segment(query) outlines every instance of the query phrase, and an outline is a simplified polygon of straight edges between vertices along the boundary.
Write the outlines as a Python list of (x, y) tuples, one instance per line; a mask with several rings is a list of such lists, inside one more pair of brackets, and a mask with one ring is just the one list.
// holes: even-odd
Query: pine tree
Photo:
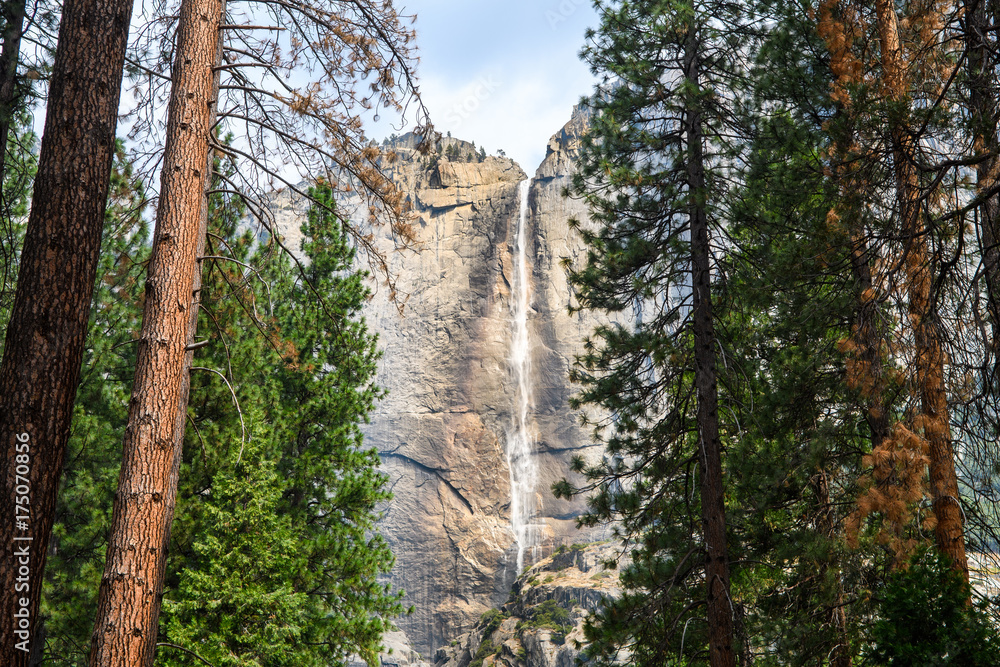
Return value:
[(90, 659), (90, 665), (153, 665), (166, 553), (176, 500), (177, 477), (189, 386), (189, 370), (198, 306), (198, 260), (204, 247), (207, 212), (206, 191), (211, 166), (209, 142), (215, 122), (218, 97), (217, 67), (221, 62), (221, 28), (225, 5), (223, 0), (187, 0), (181, 4), (157, 214), (145, 289), (143, 321), (139, 337), (128, 424), (124, 434), (118, 492), (115, 496), (105, 573), (101, 585)]
[[(275, 21), (289, 26), (291, 55), (285, 57), (276, 43), (261, 39), (229, 48), (223, 37), (231, 5), (219, 0), (183, 0), (178, 18), (159, 199), (128, 427), (125, 432), (122, 466), (95, 628), (91, 664), (147, 665), (153, 660), (160, 595), (176, 495), (199, 306), (199, 273), (195, 268), (205, 246), (206, 194), (211, 169), (210, 150), (243, 157), (241, 164), (272, 183), (279, 169), (270, 168), (273, 146), (256, 142), (265, 135), (291, 153), (292, 161), (314, 177), (335, 172), (341, 190), (355, 189), (369, 200), (371, 220), (389, 222), (400, 245), (413, 238), (403, 214), (403, 197), (378, 167), (379, 147), (365, 139), (354, 106), (402, 109), (401, 97), (415, 96), (408, 45), (413, 32), (403, 27), (391, 2), (322, 0), (284, 3), (267, 7)], [(219, 108), (225, 109), (221, 120), (235, 119), (241, 127), (257, 128), (243, 137), (255, 148), (248, 152), (213, 141)], [(352, 237), (389, 276), (385, 258), (369, 236), (349, 227)], [(300, 89), (291, 88), (285, 79), (298, 67), (308, 71), (314, 78)], [(260, 73), (264, 82), (248, 80), (247, 71)], [(224, 92), (233, 106), (219, 104)], [(233, 190), (231, 173), (224, 188)], [(266, 205), (258, 199), (257, 212)], [(274, 87), (283, 93), (264, 92)]]
[[(931, 492), (936, 520), (935, 533), (938, 548), (968, 581), (968, 566), (964, 541), (964, 534), (953, 448), (945, 375), (945, 355), (940, 329), (940, 312), (936, 307), (929, 245), (927, 238), (929, 223), (919, 203), (923, 196), (915, 163), (917, 156), (916, 137), (908, 117), (910, 65), (906, 60), (896, 7), (887, 0), (877, 0), (876, 9), (881, 51), (882, 77), (887, 90), (888, 104), (896, 107), (889, 119), (888, 128), (891, 138), (892, 156), (900, 230), (905, 240), (903, 252), (910, 319), (913, 327), (916, 391), (919, 395), (921, 414), (916, 423), (926, 441)], [(931, 9), (930, 16), (913, 16), (922, 38), (941, 21)], [(914, 62), (917, 72), (932, 68), (935, 42), (923, 44), (923, 59), (931, 62)]]
[[(219, 664), (331, 665), (355, 653), (373, 661), (392, 618), (403, 611), (398, 597), (377, 580), (394, 562), (386, 544), (375, 532), (377, 508), (390, 499), (375, 451), (363, 447), (359, 428), (381, 392), (371, 384), (377, 358), (375, 341), (357, 315), (368, 295), (364, 275), (354, 268), (354, 250), (335, 214), (331, 190), (320, 186), (313, 194), (328, 207), (311, 210), (305, 229), (308, 283), (294, 279), (286, 258), (272, 254), (240, 225), (247, 211), (238, 198), (219, 193), (210, 198), (209, 254), (220, 259), (206, 259), (201, 329), (211, 341), (198, 350), (184, 460), (166, 577), (165, 606), (158, 633), (157, 664), (202, 664), (190, 651)], [(116, 164), (100, 280), (96, 293), (52, 549), (45, 600), (45, 662), (85, 664), (110, 521), (141, 314), (140, 277), (149, 248), (138, 210), (143, 197), (122, 156)], [(243, 415), (233, 407), (232, 387)], [(223, 162), (216, 166), (221, 173), (232, 171)], [(243, 272), (252, 261), (259, 272)], [(236, 524), (260, 529), (234, 530)]]
[[(354, 269), (354, 251), (341, 221), (332, 212), (333, 192), (321, 183), (311, 194), (326, 205), (313, 207), (303, 228), (307, 271), (302, 282), (291, 280), (287, 259), (278, 255), (266, 263), (260, 250), (252, 257), (250, 236), (234, 237), (238, 215), (215, 230), (237, 260), (262, 267), (259, 277), (240, 271), (237, 264), (216, 262), (206, 269), (203, 331), (212, 332), (213, 342), (199, 354), (198, 366), (219, 369), (230, 379), (228, 385), (211, 372), (195, 376), (191, 402), (196, 415), (189, 430), (161, 630), (166, 642), (187, 648), (215, 664), (265, 664), (318, 665), (341, 664), (354, 653), (376, 665), (382, 634), (402, 610), (398, 597), (377, 580), (394, 562), (385, 541), (375, 533), (376, 508), (389, 499), (376, 451), (364, 448), (359, 427), (382, 392), (372, 385), (377, 357), (375, 341), (358, 315), (368, 296), (364, 275)], [(246, 520), (266, 524), (269, 529), (243, 532), (215, 528), (216, 524)], [(189, 654), (161, 649), (162, 658), (175, 665), (198, 664)], [(243, 417), (233, 411), (230, 386), (243, 409)], [(260, 505), (249, 517), (241, 507), (252, 501)], [(316, 301), (314, 290), (325, 296), (323, 305)]]
[(893, 573), (879, 596), (880, 619), (874, 624), (869, 657), (876, 664), (898, 667), (952, 666), (959, 667), (994, 667), (1000, 652), (1000, 634), (981, 605), (968, 605), (971, 593), (969, 584), (944, 555), (923, 550), (916, 553), (907, 567)]
[(610, 659), (623, 647), (631, 651), (633, 664), (668, 665), (675, 660), (696, 659), (714, 665), (735, 665), (734, 627), (723, 485), (722, 432), (717, 383), (718, 315), (713, 310), (716, 264), (712, 247), (720, 242), (728, 205), (723, 172), (733, 167), (729, 141), (732, 91), (741, 69), (735, 57), (744, 38), (738, 27), (738, 8), (720, 2), (709, 5), (652, 1), (598, 2), (602, 22), (583, 53), (602, 80), (589, 103), (596, 115), (585, 139), (573, 190), (588, 203), (597, 230), (582, 230), (589, 247), (586, 262), (571, 273), (581, 307), (636, 317), (636, 324), (600, 327), (593, 335), (573, 377), (585, 386), (576, 402), (600, 405), (612, 415), (604, 435), (610, 461), (585, 471), (598, 488), (587, 522), (618, 519), (625, 539), (636, 542), (632, 565), (621, 574), (627, 594), (598, 617), (599, 626), (591, 628), (596, 652)]
[[(853, 365), (873, 361), (843, 354), (843, 341), (861, 324), (875, 331), (886, 315), (882, 306), (869, 300), (863, 310), (857, 307), (866, 288), (856, 268), (861, 261), (850, 224), (863, 183), (830, 179), (829, 155), (836, 153), (831, 129), (844, 127), (839, 105), (830, 92), (834, 75), (814, 16), (787, 2), (758, 4), (770, 27), (757, 52), (753, 77), (754, 112), (747, 118), (752, 138), (729, 236), (732, 249), (726, 265), (726, 335), (732, 392), (729, 403), (739, 425), (739, 436), (730, 440), (731, 510), (738, 560), (747, 563), (737, 589), (741, 595), (745, 642), (763, 664), (850, 666), (857, 658), (872, 607), (863, 591), (879, 577), (886, 558), (867, 533), (851, 549), (843, 526), (858, 496), (863, 456), (879, 438), (880, 425), (898, 413), (900, 388), (887, 381), (878, 389), (851, 381)], [(880, 402), (882, 413), (874, 415), (873, 396)]]
[[(739, 435), (730, 439), (728, 471), (733, 480), (730, 499), (735, 558), (746, 563), (735, 587), (740, 597), (744, 640), (765, 664), (808, 665), (825, 664), (846, 667), (857, 654), (861, 623), (869, 612), (855, 591), (882, 561), (865, 539), (855, 551), (847, 548), (842, 526), (856, 495), (862, 453), (869, 449), (869, 434), (862, 424), (860, 402), (845, 381), (845, 360), (836, 343), (847, 331), (854, 301), (845, 236), (827, 225), (827, 214), (836, 197), (825, 180), (819, 157), (823, 138), (821, 127), (791, 113), (774, 112), (776, 104), (794, 101), (762, 81), (771, 113), (760, 117), (739, 204), (729, 234), (739, 251), (726, 269), (725, 307), (729, 315), (720, 325), (729, 344), (728, 365), (739, 381), (730, 383), (729, 405), (739, 424)], [(798, 87), (795, 95), (810, 89), (809, 70), (783, 70), (781, 84)], [(783, 44), (809, 42), (808, 33), (795, 29), (786, 15), (782, 29), (794, 28)]]
[[(834, 78), (831, 98), (839, 107), (838, 119), (831, 123), (830, 177), (844, 195), (841, 207), (831, 210), (831, 220), (848, 228), (858, 289), (857, 323), (842, 345), (849, 358), (848, 380), (865, 394), (873, 437), (866, 491), (862, 493), (849, 530), (856, 535), (864, 520), (874, 513), (882, 524), (881, 537), (901, 565), (921, 540), (916, 535), (933, 527), (937, 544), (956, 569), (968, 575), (953, 433), (953, 372), (949, 358), (966, 358), (970, 351), (948, 346), (965, 337), (960, 324), (947, 333), (943, 322), (965, 310), (962, 293), (948, 293), (962, 283), (964, 243), (958, 191), (967, 179), (951, 156), (962, 151), (955, 82), (959, 67), (947, 37), (956, 6), (922, 2), (904, 7), (881, 1), (872, 7), (844, 1), (831, 0), (822, 4), (816, 21), (830, 53), (830, 68)], [(885, 400), (902, 386), (910, 393), (905, 412), (890, 414), (891, 404)], [(933, 520), (919, 527), (915, 518), (925, 495), (933, 503)]]

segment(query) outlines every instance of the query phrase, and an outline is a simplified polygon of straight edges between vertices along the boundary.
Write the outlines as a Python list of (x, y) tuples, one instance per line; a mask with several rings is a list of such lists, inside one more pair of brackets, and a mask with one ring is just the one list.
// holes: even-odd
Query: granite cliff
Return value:
[[(550, 140), (546, 157), (525, 191), (520, 185), (527, 177), (519, 165), (503, 157), (480, 157), (472, 143), (444, 137), (436, 154), (420, 155), (410, 134), (391, 142), (397, 158), (386, 168), (412, 204), (419, 251), (391, 254), (391, 267), (404, 302), (402, 315), (384, 287), (376, 292), (365, 315), (385, 351), (377, 383), (389, 390), (366, 431), (367, 442), (379, 450), (396, 498), (386, 507), (381, 527), (398, 558), (390, 583), (404, 591), (414, 614), (397, 621), (405, 636), (396, 651), (414, 657), (404, 643), (426, 658), (477, 623), (483, 613), (506, 602), (518, 573), (518, 541), (526, 566), (552, 553), (559, 546), (602, 538), (602, 534), (579, 534), (574, 521), (584, 505), (555, 499), (549, 490), (554, 481), (570, 475), (569, 464), (574, 454), (598, 455), (567, 401), (574, 391), (566, 377), (585, 336), (597, 323), (591, 316), (567, 313), (572, 299), (561, 260), (579, 256), (583, 244), (567, 224), (570, 217), (586, 218), (582, 202), (562, 197), (587, 118), (580, 112)], [(529, 481), (521, 480), (508, 450), (516, 424), (518, 374), (526, 373), (532, 399), (525, 422), (532, 447)], [(515, 300), (525, 297), (528, 365), (520, 372), (511, 365)], [(298, 246), (296, 235), (301, 203), (284, 193), (272, 205), (290, 248)], [(512, 504), (530, 509), (530, 530), (519, 541), (512, 526)], [(527, 275), (527, 294), (519, 291), (517, 275)], [(523, 246), (516, 244), (518, 225), (524, 225)], [(512, 487), (520, 490), (519, 500), (512, 503)]]

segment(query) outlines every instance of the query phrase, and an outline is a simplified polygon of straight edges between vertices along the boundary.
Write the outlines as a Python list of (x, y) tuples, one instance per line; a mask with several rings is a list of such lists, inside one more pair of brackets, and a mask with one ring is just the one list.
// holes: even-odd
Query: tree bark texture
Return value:
[(133, 3), (129, 0), (68, 0), (64, 3), (33, 197), (19, 269), (17, 289), (0, 368), (0, 470), (3, 476), (0, 504), (0, 664), (13, 667), (27, 664), (36, 634), (43, 571), (77, 387), (99, 255), (112, 160), (127, 37)]
[[(710, 244), (706, 199), (703, 135), (700, 100), (689, 98), (685, 114), (685, 128), (688, 141), (687, 176), (690, 201), (691, 266), (693, 295), (694, 379), (697, 398), (697, 415), (703, 534), (704, 532), (710, 666), (715, 667), (735, 667), (733, 605), (730, 596), (730, 584), (719, 425), (714, 323), (711, 296)], [(699, 44), (695, 27), (689, 25), (686, 48), (686, 74), (689, 82), (696, 91), (699, 85)]]
[[(906, 276), (909, 318), (914, 333), (916, 386), (921, 406), (921, 425), (928, 445), (931, 494), (937, 524), (935, 532), (937, 549), (950, 558), (954, 568), (968, 580), (968, 566), (964, 543), (963, 520), (955, 468), (944, 374), (945, 357), (933, 302), (931, 270), (926, 228), (920, 209), (920, 188), (915, 161), (916, 142), (903, 123), (897, 121), (889, 128), (893, 146), (893, 160), (904, 247), (904, 268)], [(895, 8), (890, 0), (877, 0), (876, 5), (886, 95), (892, 103), (904, 104), (907, 99), (906, 75)]]
[(133, 389), (124, 441), (122, 466), (115, 503), (106, 565), (101, 584), (90, 662), (95, 667), (130, 667), (152, 665), (155, 653), (166, 551), (177, 491), (177, 474), (186, 410), (191, 337), (197, 314), (198, 255), (204, 243), (205, 196), (209, 173), (210, 138), (216, 115), (215, 66), (219, 55), (220, 27), (225, 4), (220, 0), (183, 0), (180, 13), (156, 228), (146, 287), (146, 296)]

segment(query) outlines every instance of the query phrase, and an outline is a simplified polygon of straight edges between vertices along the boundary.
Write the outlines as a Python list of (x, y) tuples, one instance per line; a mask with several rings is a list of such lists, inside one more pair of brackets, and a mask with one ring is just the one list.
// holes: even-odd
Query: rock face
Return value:
[(593, 531), (584, 536), (575, 529), (575, 517), (585, 508), (582, 502), (570, 503), (554, 498), (550, 490), (553, 483), (568, 476), (568, 466), (573, 456), (595, 457), (601, 452), (591, 446), (592, 436), (587, 428), (581, 428), (578, 414), (569, 410), (568, 401), (577, 389), (567, 381), (576, 355), (582, 352), (584, 340), (600, 322), (590, 313), (570, 314), (569, 307), (574, 304), (563, 260), (576, 260), (584, 254), (585, 248), (578, 232), (569, 227), (570, 218), (587, 225), (587, 207), (580, 201), (562, 196), (570, 182), (574, 160), (588, 116), (577, 109), (568, 124), (550, 139), (546, 156), (531, 182), (528, 217), (533, 286), (532, 311), (529, 323), (534, 344), (532, 351), (534, 393), (536, 401), (533, 417), (537, 428), (537, 462), (540, 473), (537, 502), (546, 524), (545, 540), (539, 555), (547, 555), (557, 545), (599, 539), (604, 536)]
[[(405, 307), (401, 315), (385, 288), (378, 289), (365, 313), (371, 329), (378, 332), (384, 353), (377, 383), (389, 390), (366, 431), (367, 442), (379, 450), (395, 496), (385, 508), (381, 528), (397, 558), (390, 583), (404, 591), (415, 612), (397, 621), (416, 651), (427, 658), (454, 637), (469, 630), (485, 611), (504, 602), (517, 575), (515, 537), (511, 527), (511, 477), (505, 446), (512, 426), (516, 384), (510, 364), (515, 239), (520, 207), (519, 183), (527, 177), (514, 161), (498, 157), (478, 158), (473, 144), (450, 138), (443, 139), (436, 155), (419, 155), (409, 134), (391, 144), (398, 157), (387, 169), (413, 205), (419, 252), (391, 253), (389, 264)], [(561, 259), (579, 256), (583, 244), (568, 227), (568, 218), (586, 215), (582, 203), (562, 198), (586, 118), (579, 114), (550, 141), (548, 153), (528, 191), (527, 254), (531, 291), (528, 321), (534, 404), (528, 419), (535, 442), (534, 532), (538, 543), (524, 553), (526, 565), (550, 553), (558, 546), (602, 537), (577, 532), (574, 519), (583, 509), (583, 501), (569, 502), (552, 497), (551, 484), (570, 475), (569, 463), (574, 454), (590, 454), (590, 435), (566, 403), (573, 392), (566, 375), (595, 321), (592, 317), (567, 314), (571, 296)], [(303, 205), (287, 193), (276, 196), (271, 206), (289, 247), (295, 247)]]
[[(516, 550), (511, 524), (511, 482), (505, 446), (512, 425), (515, 390), (509, 360), (512, 333), (511, 312), (515, 238), (519, 215), (519, 182), (527, 177), (515, 163), (502, 158), (470, 159), (474, 146), (452, 138), (443, 139), (439, 157), (418, 156), (411, 136), (394, 143), (399, 157), (392, 176), (412, 200), (421, 252), (392, 258), (399, 292), (407, 296), (402, 317), (381, 293), (373, 301), (368, 317), (385, 351), (378, 383), (390, 390), (367, 431), (368, 442), (379, 448), (395, 494), (381, 525), (398, 559), (391, 582), (406, 592), (415, 612), (398, 623), (424, 657), (471, 627), (484, 611), (505, 601), (516, 575)], [(539, 544), (525, 555), (527, 564), (559, 546), (592, 538), (578, 534), (574, 520), (583, 505), (553, 498), (550, 484), (568, 475), (571, 456), (587, 452), (590, 438), (566, 403), (573, 392), (566, 375), (595, 320), (566, 313), (571, 298), (561, 258), (577, 256), (583, 246), (568, 227), (568, 217), (584, 215), (583, 204), (561, 197), (585, 120), (578, 114), (553, 140), (528, 194), (528, 261), (532, 291), (528, 319), (535, 405), (529, 417), (536, 441), (537, 482), (533, 498)]]
[[(470, 163), (448, 161), (442, 154), (434, 167), (414, 153), (405, 140), (396, 147), (400, 157), (393, 170), (394, 181), (407, 192), (418, 215), (416, 226), (420, 252), (392, 258), (398, 289), (407, 299), (402, 317), (384, 293), (376, 295), (367, 314), (385, 352), (377, 382), (389, 390), (366, 433), (367, 441), (379, 449), (396, 498), (386, 507), (381, 527), (397, 558), (391, 583), (405, 591), (415, 613), (398, 621), (419, 653), (427, 655), (505, 595), (512, 576), (504, 571), (512, 541), (509, 523), (510, 484), (504, 449), (504, 429), (509, 413), (507, 357), (509, 330), (507, 319), (510, 222), (518, 210), (517, 184), (525, 177), (518, 165), (497, 157)], [(453, 145), (471, 151), (471, 144), (444, 139), (444, 150)]]
[(618, 561), (618, 552), (610, 543), (560, 547), (557, 552), (528, 569), (513, 585), (509, 600), (498, 609), (487, 612), (472, 630), (436, 652), (434, 667), (574, 667), (584, 658), (576, 644), (584, 641), (583, 626), (587, 614), (598, 609), (606, 599), (615, 599), (620, 593), (617, 570), (605, 568), (605, 561)]

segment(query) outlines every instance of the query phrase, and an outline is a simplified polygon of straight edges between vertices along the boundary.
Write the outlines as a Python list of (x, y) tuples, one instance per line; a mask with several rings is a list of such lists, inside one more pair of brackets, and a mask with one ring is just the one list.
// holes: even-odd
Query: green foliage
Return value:
[[(31, 116), (24, 112), (18, 112), (11, 125), (6, 150), (6, 157), (0, 192), (0, 336), (5, 334), (15, 293), (20, 253), (23, 240), (30, 196), (37, 164), (37, 137), (31, 129)], [(4, 342), (0, 340), (0, 352)]]
[(548, 628), (556, 630), (564, 634), (573, 628), (573, 623), (570, 612), (551, 599), (543, 602), (528, 610), (528, 616), (523, 626), (525, 628)]
[[(760, 5), (774, 23), (760, 44), (754, 71), (755, 112), (749, 120), (751, 152), (729, 233), (735, 251), (726, 272), (727, 327), (733, 366), (741, 380), (732, 398), (733, 410), (740, 410), (740, 437), (730, 441), (729, 472), (732, 486), (729, 517), (736, 536), (732, 557), (749, 564), (734, 581), (734, 594), (741, 598), (741, 632), (762, 665), (814, 665), (859, 663), (867, 629), (877, 613), (869, 597), (887, 571), (887, 554), (873, 538), (876, 524), (861, 532), (854, 547), (847, 546), (843, 526), (856, 505), (863, 455), (870, 449), (872, 436), (863, 393), (846, 382), (848, 360), (838, 347), (858, 324), (858, 279), (852, 270), (848, 230), (830, 222), (830, 211), (843, 209), (845, 195), (828, 176), (831, 127), (838, 123), (838, 112), (829, 95), (831, 75), (814, 21), (795, 4), (765, 2)], [(903, 417), (903, 388), (890, 386), (881, 398), (890, 420)], [(883, 311), (876, 313), (884, 324), (893, 319)]]
[[(205, 261), (200, 335), (211, 343), (197, 352), (194, 366), (216, 369), (226, 377), (195, 370), (160, 629), (163, 643), (176, 645), (218, 665), (337, 665), (356, 653), (375, 665), (383, 633), (403, 610), (399, 596), (378, 580), (394, 562), (385, 541), (376, 533), (377, 507), (390, 499), (375, 451), (364, 447), (359, 427), (382, 392), (372, 384), (378, 352), (358, 312), (368, 295), (364, 275), (354, 269), (354, 251), (333, 208), (332, 192), (321, 184), (314, 193), (327, 207), (313, 207), (304, 225), (305, 276), (296, 276), (288, 259), (272, 253), (240, 228), (245, 213), (237, 200), (215, 195), (210, 202), (210, 242), (206, 253), (233, 259)], [(44, 604), (47, 662), (85, 665), (116, 482), (141, 310), (141, 277), (148, 254), (148, 235), (140, 214), (144, 198), (121, 152), (116, 161), (103, 251), (66, 469), (47, 570)], [(156, 663), (169, 666), (203, 664), (192, 653), (163, 645)]]
[[(282, 512), (281, 498), (288, 488), (267, 453), (267, 425), (256, 410), (248, 416), (253, 425), (242, 452), (232, 451), (232, 465), (216, 474), (211, 486), (212, 499), (200, 508), (204, 528), (190, 545), (194, 556), (179, 574), (176, 591), (170, 591), (170, 611), (165, 616), (165, 634), (173, 644), (189, 647), (217, 667), (246, 667), (266, 664), (274, 667), (321, 663), (304, 662), (295, 647), (312, 634), (305, 620), (317, 611), (307, 592), (295, 589), (300, 546), (293, 518)], [(180, 657), (171, 655), (167, 663)]]
[(575, 543), (567, 547), (568, 546), (564, 544), (560, 544), (555, 550), (554, 554), (559, 555), (569, 552), (576, 552), (584, 550), (588, 545), (583, 543)]
[(469, 667), (482, 667), (486, 658), (494, 654), (496, 647), (494, 647), (492, 640), (487, 638), (483, 640), (475, 655), (469, 665)]
[(482, 667), (486, 658), (492, 655), (498, 655), (503, 649), (503, 644), (493, 644), (493, 635), (500, 626), (508, 617), (505, 613), (494, 608), (486, 611), (481, 616), (477, 627), (480, 631), (483, 639), (468, 667)]
[[(186, 445), (161, 629), (167, 641), (183, 646), (220, 665), (340, 665), (355, 653), (374, 664), (391, 618), (403, 612), (399, 595), (377, 580), (394, 563), (386, 542), (374, 531), (378, 505), (389, 499), (376, 451), (364, 448), (360, 427), (382, 391), (372, 385), (378, 353), (359, 311), (368, 296), (363, 274), (353, 270), (354, 251), (334, 210), (332, 189), (321, 184), (311, 192), (317, 200), (303, 226), (303, 250), (310, 264), (298, 279), (284, 255), (269, 257), (266, 246), (253, 251), (250, 235), (235, 236), (238, 216), (216, 217), (226, 248), (236, 260), (258, 267), (258, 274), (243, 271), (239, 263), (216, 261), (207, 267), (202, 299), (206, 313), (201, 330), (213, 340), (196, 363), (226, 373), (229, 386), (212, 373), (194, 376), (190, 403), (196, 412)], [(256, 520), (259, 527), (240, 536), (213, 528), (223, 519), (233, 522)], [(197, 664), (190, 655), (172, 651), (164, 665)], [(233, 406), (230, 386), (245, 414), (242, 421)], [(252, 516), (241, 515), (251, 501), (262, 508)], [(232, 572), (232, 563), (244, 563), (240, 572)]]
[[(844, 383), (844, 361), (835, 344), (847, 331), (854, 295), (851, 276), (831, 272), (829, 267), (846, 264), (846, 242), (826, 226), (826, 216), (834, 201), (819, 169), (820, 128), (787, 112), (759, 119), (740, 206), (735, 209), (731, 237), (741, 250), (731, 261), (726, 288), (725, 340), (730, 341), (732, 366), (742, 381), (730, 384), (732, 405), (753, 407), (740, 412), (740, 437), (731, 440), (728, 468), (732, 488), (729, 515), (734, 535), (732, 557), (749, 564), (734, 579), (734, 593), (741, 600), (741, 634), (761, 655), (760, 664), (803, 665), (826, 664), (835, 648), (847, 644), (847, 652), (856, 656), (860, 629), (868, 612), (863, 596), (845, 592), (869, 586), (883, 559), (865, 540), (857, 552), (847, 549), (839, 528), (853, 506), (861, 457), (868, 440), (855, 398)], [(833, 610), (843, 609), (852, 600), (839, 628)], [(773, 89), (760, 85), (760, 95), (778, 95)], [(770, 105), (789, 101), (771, 98)]]
[(494, 608), (488, 610), (481, 615), (479, 624), (484, 638), (491, 636), (507, 617), (504, 613), (499, 610)]
[[(571, 406), (596, 405), (610, 418), (595, 425), (595, 434), (607, 446), (604, 461), (578, 466), (591, 483), (582, 490), (558, 485), (556, 494), (592, 491), (584, 523), (613, 522), (619, 535), (635, 545), (631, 564), (621, 570), (623, 596), (592, 617), (587, 629), (592, 655), (612, 665), (620, 649), (629, 648), (635, 665), (662, 665), (678, 659), (704, 659), (708, 640), (702, 603), (704, 568), (696, 408), (694, 396), (695, 352), (690, 290), (692, 247), (689, 216), (694, 207), (706, 213), (712, 245), (720, 243), (727, 223), (739, 146), (731, 143), (743, 65), (732, 54), (746, 47), (742, 36), (732, 29), (740, 13), (739, 4), (671, 2), (660, 0), (596, 2), (602, 20), (582, 52), (600, 81), (587, 104), (593, 115), (583, 143), (571, 191), (587, 203), (594, 226), (579, 227), (588, 253), (570, 272), (580, 307), (606, 313), (611, 323), (595, 329), (571, 376), (583, 387)], [(705, 158), (694, 158), (686, 125), (694, 109), (699, 109)], [(705, 168), (705, 185), (695, 190), (688, 170)], [(696, 50), (703, 58), (698, 81), (688, 79)], [(719, 414), (724, 435), (732, 413)], [(720, 391), (727, 391), (727, 378), (720, 378)]]
[[(589, 104), (593, 114), (572, 191), (586, 200), (597, 227), (579, 227), (589, 254), (571, 275), (582, 307), (608, 312), (613, 322), (594, 331), (573, 375), (584, 386), (574, 405), (599, 404), (612, 418), (594, 427), (608, 447), (603, 462), (574, 464), (592, 480), (588, 523), (617, 520), (618, 532), (633, 543), (632, 562), (621, 570), (622, 598), (590, 617), (586, 630), (594, 659), (612, 665), (618, 650), (628, 648), (637, 665), (706, 664), (707, 629), (700, 613), (704, 600), (694, 409), (687, 214), (692, 201), (705, 202), (714, 239), (713, 296), (719, 359), (720, 423), (725, 450), (726, 508), (733, 603), (738, 659), (760, 665), (822, 665), (844, 655), (857, 659), (865, 626), (873, 612), (863, 592), (877, 581), (884, 559), (864, 534), (858, 551), (847, 549), (840, 529), (856, 498), (855, 484), (869, 437), (857, 394), (845, 385), (844, 358), (835, 345), (850, 331), (855, 295), (845, 235), (826, 222), (838, 195), (825, 176), (826, 124), (835, 111), (829, 97), (829, 63), (814, 22), (797, 3), (766, 2), (744, 4), (747, 15), (731, 4), (625, 0), (597, 3), (603, 18), (584, 53), (601, 79)], [(694, 194), (687, 189), (684, 111), (694, 105), (702, 112), (706, 136), (707, 188)], [(710, 56), (697, 86), (682, 71), (685, 42), (692, 24)], [(556, 495), (581, 491), (561, 483)], [(768, 31), (757, 33), (754, 21), (767, 23)]]
[(878, 602), (880, 618), (874, 625), (871, 632), (872, 644), (869, 657), (875, 664), (896, 667), (994, 667), (1000, 663), (1000, 634), (984, 611), (984, 605), (968, 605), (970, 590), (963, 577), (952, 569), (946, 558), (931, 550), (917, 554), (906, 569), (892, 573)]

